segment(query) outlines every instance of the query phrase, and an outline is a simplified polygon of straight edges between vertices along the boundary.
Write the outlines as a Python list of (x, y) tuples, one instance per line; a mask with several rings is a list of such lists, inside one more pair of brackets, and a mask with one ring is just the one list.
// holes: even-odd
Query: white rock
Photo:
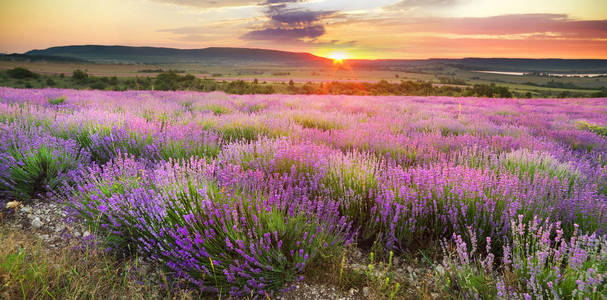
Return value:
[(40, 218), (36, 216), (36, 217), (33, 218), (31, 222), (32, 227), (33, 227), (37, 229), (43, 226), (44, 224), (40, 219)]
[(65, 229), (65, 225), (61, 224), (60, 224), (55, 228), (55, 232), (61, 232)]
[(363, 291), (364, 298), (365, 297), (369, 297), (370, 290), (369, 287), (364, 287), (362, 291)]

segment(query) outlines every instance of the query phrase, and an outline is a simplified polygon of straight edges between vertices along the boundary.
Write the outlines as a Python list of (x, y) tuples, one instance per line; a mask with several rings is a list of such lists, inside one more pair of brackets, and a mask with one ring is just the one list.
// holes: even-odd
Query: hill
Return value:
[(331, 60), (306, 53), (300, 53), (274, 50), (243, 48), (225, 48), (215, 47), (199, 49), (183, 49), (151, 47), (110, 46), (94, 45), (84, 45), (82, 46), (69, 46), (53, 47), (42, 50), (34, 50), (26, 52), (25, 55), (32, 56), (56, 56), (72, 58), (101, 63), (140, 63), (159, 64), (182, 63), (197, 63), (225, 65), (276, 64), (303, 65), (330, 64)]
[(85, 63), (89, 61), (73, 57), (69, 57), (49, 55), (36, 55), (18, 54), (14, 53), (12, 54), (0, 54), (0, 60), (7, 61), (31, 62), (36, 62), (40, 61), (49, 62), (62, 62), (81, 63)]
[[(113, 46), (97, 45), (81, 45), (79, 46), (65, 46), (53, 47), (41, 50), (32, 50), (22, 54), (12, 54), (0, 56), (0, 60), (28, 61), (87, 62), (106, 64), (168, 64), (191, 63), (212, 66), (222, 66), (239, 67), (246, 66), (283, 67), (311, 67), (332, 66), (332, 60), (307, 53), (262, 49), (217, 47), (197, 49), (185, 49), (154, 47)], [(607, 60), (597, 59), (538, 59), (516, 58), (476, 58), (448, 59), (435, 58), (431, 59), (403, 60), (399, 59), (361, 60), (347, 60), (347, 64), (354, 69), (401, 71), (414, 73), (441, 74), (453, 69), (468, 71), (492, 71), (538, 73), (562, 73), (607, 74)]]
[(516, 58), (464, 58), (462, 59), (438, 59), (416, 60), (355, 60), (349, 61), (353, 67), (359, 67), (375, 69), (406, 68), (422, 68), (426, 70), (443, 66), (450, 66), (465, 70), (492, 70), (516, 72), (551, 72), (574, 73), (607, 73), (607, 60), (597, 59), (538, 59)]

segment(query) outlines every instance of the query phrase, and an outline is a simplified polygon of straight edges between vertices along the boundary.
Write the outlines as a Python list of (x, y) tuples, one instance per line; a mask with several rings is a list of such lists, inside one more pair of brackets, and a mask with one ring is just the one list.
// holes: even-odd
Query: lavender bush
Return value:
[(461, 235), (454, 235), (453, 240), (455, 249), (451, 251), (445, 248), (445, 257), (437, 272), (446, 287), (468, 298), (493, 299), (601, 299), (607, 295), (607, 241), (604, 236), (593, 234), (583, 234), (576, 229), (570, 238), (565, 238), (560, 223), (547, 223), (535, 218), (526, 224), (522, 215), (510, 220), (511, 238), (502, 248), (501, 265), (489, 250), (491, 239), (487, 237), (485, 249), (479, 247), (476, 235), (470, 230), (471, 244), (464, 242)]
[[(604, 292), (602, 256), (607, 225), (607, 137), (603, 134), (607, 119), (602, 107), (607, 105), (607, 99), (494, 99), (490, 98), (233, 95), (194, 92), (35, 90), (0, 88), (0, 188), (4, 199), (26, 199), (49, 195), (68, 204), (74, 217), (87, 223), (116, 251), (140, 255), (197, 288), (225, 295), (263, 297), (286, 290), (309, 268), (341, 255), (342, 246), (353, 243), (364, 250), (374, 247), (403, 256), (435, 246), (455, 235), (458, 257), (447, 256), (443, 283), (470, 297), (585, 297), (596, 298)], [(64, 102), (53, 104), (49, 100), (62, 98)]]

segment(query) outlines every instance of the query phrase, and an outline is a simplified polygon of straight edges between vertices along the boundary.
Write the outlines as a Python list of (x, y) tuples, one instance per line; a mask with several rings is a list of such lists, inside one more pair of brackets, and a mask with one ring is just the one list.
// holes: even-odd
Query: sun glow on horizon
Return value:
[(326, 56), (331, 59), (332, 59), (334, 64), (343, 64), (343, 61), (349, 58), (349, 57), (346, 53), (342, 52), (333, 52)]

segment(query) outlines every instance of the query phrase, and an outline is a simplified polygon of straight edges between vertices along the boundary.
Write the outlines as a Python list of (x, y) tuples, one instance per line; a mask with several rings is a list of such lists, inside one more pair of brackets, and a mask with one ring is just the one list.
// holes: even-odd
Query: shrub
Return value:
[(158, 151), (159, 145), (155, 143), (153, 135), (146, 133), (142, 133), (122, 127), (114, 127), (99, 130), (90, 131), (90, 143), (87, 148), (90, 152), (93, 160), (100, 163), (104, 163), (119, 155), (120, 153), (132, 155), (136, 157), (143, 157), (150, 160), (156, 160), (160, 157)]
[(186, 134), (180, 132), (181, 137), (172, 137), (169, 132), (163, 141), (156, 141), (160, 144), (159, 149), (159, 154), (161, 158), (165, 160), (176, 159), (188, 159), (192, 157), (212, 159), (218, 156), (220, 152), (221, 140), (219, 136), (212, 132), (206, 131), (201, 132), (193, 131)]
[[(599, 299), (607, 294), (607, 239), (595, 234), (585, 234), (576, 230), (570, 239), (565, 238), (559, 223), (548, 223), (537, 217), (527, 223), (519, 216), (510, 220), (510, 233), (513, 238), (506, 240), (503, 249), (502, 267), (495, 269), (497, 262), (489, 250), (478, 247), (474, 234), (470, 243), (464, 242), (461, 235), (454, 235), (455, 251), (445, 250), (445, 256), (442, 266), (438, 271), (444, 286), (451, 292), (467, 298), (498, 299)], [(492, 241), (487, 238), (487, 246)]]
[[(386, 170), (374, 202), (369, 224), (382, 233), (382, 241), (390, 250), (413, 249), (427, 246), (428, 241), (438, 241), (454, 233), (463, 234), (465, 239), (469, 237), (465, 235), (467, 226), (473, 226), (474, 231), (482, 238), (502, 236), (506, 230), (508, 217), (514, 212), (529, 214), (533, 212), (543, 212), (545, 204), (541, 203), (528, 204), (519, 190), (524, 185), (514, 177), (499, 176), (488, 170), (480, 170), (459, 166), (442, 166), (438, 165), (428, 168), (418, 167), (407, 169), (397, 167)], [(483, 247), (484, 239), (480, 243)]]
[(170, 72), (164, 72), (157, 75), (156, 78), (154, 82), (154, 89), (159, 90), (177, 90), (179, 87), (179, 81), (181, 77), (177, 73), (173, 71), (168, 71)]
[(12, 124), (13, 132), (3, 132), (0, 136), (2, 143), (0, 154), (0, 190), (8, 193), (10, 197), (26, 201), (35, 197), (44, 196), (48, 193), (59, 192), (64, 185), (72, 183), (72, 172), (81, 167), (83, 163), (88, 163), (89, 153), (81, 150), (74, 141), (54, 137), (37, 127), (28, 128), (27, 124)]
[(372, 242), (376, 238), (377, 228), (369, 221), (372, 215), (372, 211), (375, 204), (375, 195), (378, 185), (378, 179), (377, 179), (380, 162), (375, 159), (372, 156), (355, 153), (349, 153), (344, 156), (340, 155), (334, 155), (329, 160), (327, 172), (321, 179), (321, 187), (330, 199), (338, 200), (340, 212), (350, 220), (355, 226), (360, 227), (360, 237), (362, 244)]
[(229, 123), (216, 129), (225, 141), (236, 141), (240, 140), (247, 141), (252, 141), (257, 140), (261, 136), (266, 136), (270, 135), (269, 129), (268, 129), (262, 124), (245, 124)]
[(6, 71), (8, 76), (15, 79), (21, 79), (38, 78), (39, 76), (38, 74), (31, 71), (25, 68), (19, 67), (12, 69)]
[(340, 129), (344, 128), (342, 125), (336, 122), (328, 120), (305, 115), (297, 115), (293, 117), (294, 121), (299, 124), (304, 128), (313, 128), (325, 131)]
[(54, 191), (69, 180), (69, 176), (68, 172), (76, 168), (78, 164), (77, 159), (60, 150), (44, 147), (37, 148), (22, 154), (19, 149), (11, 154), (16, 163), (11, 169), (8, 180), (13, 191), (13, 196), (19, 199), (27, 200), (45, 193)]
[(82, 82), (87, 80), (89, 76), (88, 75), (85, 71), (79, 69), (75, 69), (72, 74), (72, 78), (73, 80)]
[(523, 177), (528, 177), (533, 181), (536, 176), (541, 178), (547, 176), (550, 178), (556, 178), (568, 184), (570, 188), (581, 179), (581, 173), (574, 167), (568, 164), (562, 163), (552, 156), (550, 154), (538, 152), (532, 152), (525, 149), (521, 149), (506, 154), (500, 159), (499, 166), (511, 173)]
[(602, 136), (607, 136), (607, 126), (601, 126), (583, 121), (579, 121), (575, 123), (579, 129), (589, 131)]
[(59, 105), (64, 103), (66, 99), (65, 97), (57, 97), (59, 98), (49, 99), (48, 98), (48, 103), (52, 105)]
[[(166, 165), (159, 169), (147, 171), (140, 168), (138, 163), (128, 158), (118, 158), (114, 163), (96, 171), (90, 178), (89, 184), (80, 187), (76, 196), (74, 210), (90, 224), (97, 228), (102, 228), (122, 246), (136, 247), (136, 251), (172, 270), (178, 276), (201, 288), (236, 297), (254, 295), (259, 297), (283, 290), (287, 284), (297, 279), (307, 266), (316, 262), (323, 257), (332, 256), (349, 240), (348, 227), (341, 218), (337, 217), (331, 206), (300, 207), (290, 199), (269, 198), (261, 193), (250, 194), (224, 186), (220, 188), (203, 174), (211, 174), (194, 161)], [(154, 174), (162, 175), (156, 180)]]

